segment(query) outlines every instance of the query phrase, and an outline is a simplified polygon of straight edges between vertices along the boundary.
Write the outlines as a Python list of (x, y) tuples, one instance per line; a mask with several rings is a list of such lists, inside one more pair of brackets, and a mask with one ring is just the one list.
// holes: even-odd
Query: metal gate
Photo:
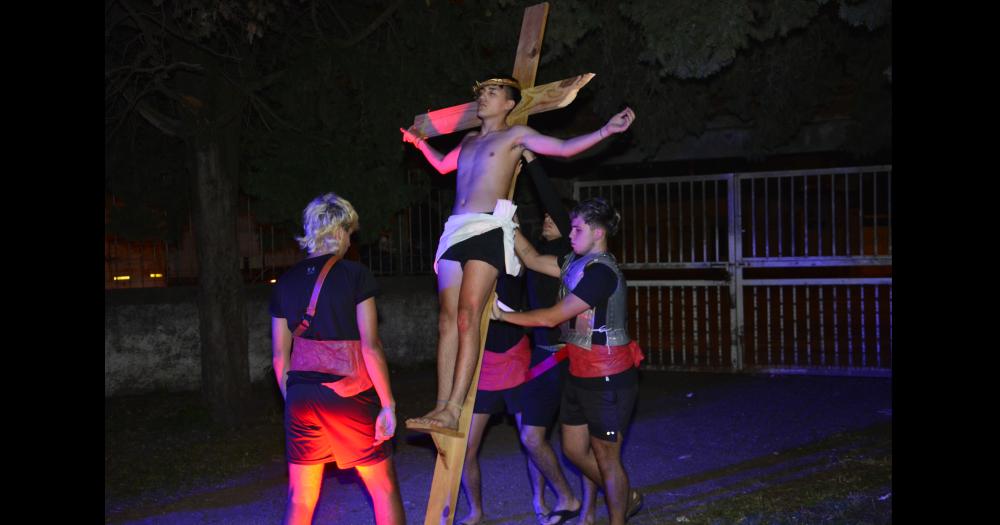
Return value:
[(628, 276), (630, 309), (629, 330), (646, 351), (649, 366), (660, 369), (866, 375), (891, 375), (892, 337), (892, 236), (891, 165), (872, 167), (577, 182), (573, 191), (577, 200), (599, 195), (609, 199), (622, 215), (621, 228), (609, 247)]

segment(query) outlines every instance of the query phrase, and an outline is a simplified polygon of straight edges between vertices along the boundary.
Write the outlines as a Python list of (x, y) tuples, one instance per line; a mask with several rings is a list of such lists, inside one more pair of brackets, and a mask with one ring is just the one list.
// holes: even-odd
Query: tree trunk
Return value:
[(199, 268), (199, 321), (201, 345), (202, 393), (215, 423), (229, 426), (238, 424), (243, 420), (250, 390), (245, 292), (239, 266), (240, 256), (237, 238), (237, 209), (238, 129), (231, 125), (210, 132), (193, 141), (194, 195), (193, 217)]
[(179, 42), (175, 52), (180, 59), (204, 65), (205, 74), (177, 73), (177, 87), (184, 101), (178, 110), (186, 129), (192, 132), (187, 138), (190, 169), (193, 175), (193, 225), (198, 264), (202, 395), (215, 424), (234, 426), (245, 420), (250, 393), (245, 288), (240, 270), (240, 255), (237, 230), (238, 203), (239, 143), (242, 121), (238, 116), (245, 99), (220, 75), (226, 66), (190, 46)]

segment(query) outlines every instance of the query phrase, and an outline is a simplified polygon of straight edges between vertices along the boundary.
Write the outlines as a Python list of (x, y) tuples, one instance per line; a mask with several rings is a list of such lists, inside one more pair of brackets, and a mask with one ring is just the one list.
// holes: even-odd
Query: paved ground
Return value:
[[(892, 411), (891, 380), (882, 378), (797, 376), (762, 376), (644, 371), (641, 381), (639, 404), (622, 454), (632, 484), (645, 493), (645, 509), (630, 522), (635, 525), (684, 521), (685, 511), (712, 501), (824, 468), (832, 452), (820, 442), (835, 433), (891, 424)], [(206, 523), (279, 524), (284, 508), (287, 478), (283, 458), (278, 458), (241, 478), (160, 499), (156, 505), (130, 506), (129, 502), (116, 502), (105, 521), (109, 523), (148, 524), (201, 524)], [(487, 524), (535, 524), (524, 457), (510, 421), (499, 421), (488, 429), (481, 455)], [(422, 434), (405, 434), (397, 439), (396, 460), (408, 523), (422, 523), (434, 462), (434, 450), (429, 438)], [(356, 474), (329, 467), (314, 523), (370, 524), (374, 519), (368, 498)], [(393, 378), (396, 397), (402, 401), (434, 390), (433, 379), (417, 378), (404, 381)], [(468, 508), (461, 495), (456, 516), (462, 517)], [(606, 521), (602, 498), (598, 519)], [(574, 470), (569, 477), (578, 488), (579, 480)], [(886, 480), (886, 492), (891, 492), (891, 480)], [(552, 440), (558, 450), (558, 432)]]

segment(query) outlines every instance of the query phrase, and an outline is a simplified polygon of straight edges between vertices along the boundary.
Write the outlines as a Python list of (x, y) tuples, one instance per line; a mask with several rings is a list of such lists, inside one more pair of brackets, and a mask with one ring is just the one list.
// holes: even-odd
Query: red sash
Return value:
[(367, 371), (361, 352), (360, 340), (313, 340), (300, 337), (308, 328), (311, 320), (315, 316), (317, 301), (324, 281), (331, 268), (341, 257), (333, 256), (323, 266), (314, 286), (306, 312), (293, 334), (290, 371), (313, 371), (345, 376), (341, 379), (331, 383), (322, 383), (342, 397), (350, 397), (369, 389), (373, 385)]
[(573, 344), (565, 344), (569, 354), (571, 375), (582, 378), (601, 377), (621, 373), (633, 367), (639, 367), (640, 362), (644, 359), (644, 353), (634, 340), (625, 345), (618, 346), (594, 345), (589, 351)]
[(502, 353), (483, 351), (482, 362), (478, 386), (478, 390), (491, 391), (503, 390), (515, 387), (525, 382), (528, 368), (531, 358), (531, 352), (528, 338), (525, 334), (513, 347)]
[(342, 397), (351, 397), (372, 387), (372, 383), (363, 360), (360, 342), (356, 340), (332, 341), (311, 340), (293, 336), (290, 371), (313, 371), (345, 376), (340, 380), (330, 383), (324, 383), (324, 386), (331, 388)]

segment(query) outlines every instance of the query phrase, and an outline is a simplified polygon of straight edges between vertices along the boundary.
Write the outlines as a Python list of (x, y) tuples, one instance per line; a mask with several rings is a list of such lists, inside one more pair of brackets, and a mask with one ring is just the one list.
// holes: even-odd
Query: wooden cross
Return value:
[[(521, 100), (507, 117), (507, 125), (526, 124), (530, 115), (565, 107), (575, 99), (577, 92), (596, 75), (589, 73), (535, 87), (535, 80), (549, 7), (549, 3), (540, 3), (525, 9), (517, 51), (513, 75), (521, 84)], [(431, 434), (438, 452), (424, 524), (432, 525), (453, 523), (467, 446), (467, 438), (472, 418), (491, 307), (496, 298), (494, 290), (484, 311), (480, 326), (480, 348), (474, 375), (459, 418), (457, 437), (435, 432)], [(476, 116), (478, 103), (474, 101), (415, 116), (414, 123), (418, 134), (427, 137), (437, 136), (480, 126), (482, 121)], [(512, 177), (507, 196), (511, 200), (519, 169), (519, 164)]]

